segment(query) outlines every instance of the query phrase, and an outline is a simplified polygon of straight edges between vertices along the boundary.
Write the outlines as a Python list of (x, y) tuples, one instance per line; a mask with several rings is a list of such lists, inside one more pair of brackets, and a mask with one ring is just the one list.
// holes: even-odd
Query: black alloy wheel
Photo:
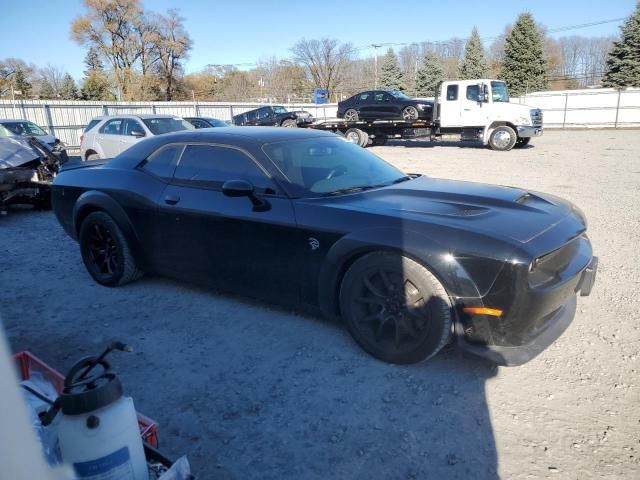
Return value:
[(138, 268), (127, 242), (119, 226), (107, 213), (100, 211), (89, 214), (82, 223), (79, 234), (80, 249), (83, 261), (87, 270), (94, 280), (103, 285), (108, 286), (122, 285), (138, 278), (142, 275), (142, 271)]
[(377, 358), (388, 362), (404, 364), (419, 362), (435, 355), (448, 341), (451, 335), (452, 315), (448, 296), (440, 283), (425, 267), (406, 257), (388, 252), (375, 252), (358, 259), (350, 268), (344, 278), (340, 294), (341, 313), (348, 328), (355, 340), (368, 352)]

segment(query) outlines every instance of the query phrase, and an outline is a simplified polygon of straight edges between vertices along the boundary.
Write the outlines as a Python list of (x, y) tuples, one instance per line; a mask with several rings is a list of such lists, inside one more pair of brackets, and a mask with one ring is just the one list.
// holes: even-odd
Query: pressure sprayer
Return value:
[(43, 425), (50, 424), (60, 410), (61, 414), (58, 425), (59, 446), (63, 462), (73, 466), (78, 478), (96, 480), (116, 479), (121, 480), (149, 480), (149, 475), (133, 401), (130, 397), (124, 397), (121, 382), (105, 358), (113, 350), (132, 351), (126, 344), (114, 342), (98, 357), (86, 357), (75, 364), (65, 378), (63, 391), (42, 419)]

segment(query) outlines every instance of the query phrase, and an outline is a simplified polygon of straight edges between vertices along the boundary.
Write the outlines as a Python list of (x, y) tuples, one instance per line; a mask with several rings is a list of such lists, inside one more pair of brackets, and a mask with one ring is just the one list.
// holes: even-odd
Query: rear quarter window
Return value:
[(140, 169), (155, 176), (168, 181), (173, 177), (177, 162), (185, 145), (176, 144), (164, 146), (154, 152), (140, 165)]

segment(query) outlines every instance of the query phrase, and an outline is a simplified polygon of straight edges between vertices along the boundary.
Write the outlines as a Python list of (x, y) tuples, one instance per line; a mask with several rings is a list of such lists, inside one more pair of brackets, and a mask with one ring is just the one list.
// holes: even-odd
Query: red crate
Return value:
[[(15, 353), (13, 357), (16, 362), (21, 379), (25, 380), (29, 379), (31, 373), (36, 371), (42, 374), (44, 378), (51, 382), (54, 386), (59, 395), (62, 391), (64, 382), (64, 376), (28, 351)], [(155, 448), (158, 448), (158, 424), (153, 420), (137, 412), (138, 423), (142, 440)]]

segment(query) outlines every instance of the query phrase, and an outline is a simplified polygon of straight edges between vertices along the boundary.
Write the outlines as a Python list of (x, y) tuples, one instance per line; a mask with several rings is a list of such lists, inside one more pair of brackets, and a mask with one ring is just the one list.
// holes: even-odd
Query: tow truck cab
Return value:
[(531, 137), (543, 135), (542, 110), (520, 104), (510, 103), (507, 86), (503, 81), (491, 79), (474, 79), (472, 80), (456, 80), (440, 82), (437, 86), (434, 104), (434, 117), (435, 135), (460, 134), (462, 140), (479, 140), (497, 150), (509, 150), (514, 147), (526, 145)]

